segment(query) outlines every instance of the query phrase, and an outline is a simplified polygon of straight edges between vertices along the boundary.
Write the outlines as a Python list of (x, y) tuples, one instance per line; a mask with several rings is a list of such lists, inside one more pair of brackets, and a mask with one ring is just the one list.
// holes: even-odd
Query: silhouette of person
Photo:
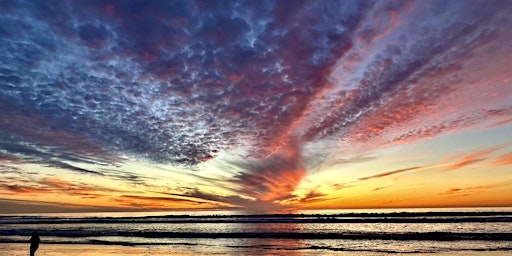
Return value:
[(29, 241), (31, 243), (30, 248), (30, 256), (34, 256), (36, 251), (37, 251), (38, 247), (39, 247), (40, 239), (36, 230), (32, 234), (32, 236)]

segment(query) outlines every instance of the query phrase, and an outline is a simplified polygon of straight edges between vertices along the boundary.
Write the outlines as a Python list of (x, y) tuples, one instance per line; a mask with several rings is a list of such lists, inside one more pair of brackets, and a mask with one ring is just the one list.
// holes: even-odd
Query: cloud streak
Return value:
[(493, 166), (505, 166), (512, 165), (512, 153), (506, 153), (508, 154), (504, 154), (496, 158), (492, 163)]
[(484, 191), (491, 190), (498, 188), (507, 187), (512, 185), (512, 181), (510, 180), (506, 180), (508, 181), (503, 181), (498, 183), (490, 184), (488, 184), (477, 186), (461, 188), (452, 188), (444, 192), (439, 194), (439, 195), (451, 197), (466, 197), (476, 193), (480, 193)]
[(92, 198), (97, 198), (107, 196), (113, 192), (121, 192), (121, 191), (114, 189), (98, 186), (81, 183), (72, 182), (56, 177), (47, 177), (45, 178), (28, 181), (7, 180), (0, 183), (0, 193), (6, 195), (28, 194), (29, 195), (42, 195), (40, 194), (49, 195), (53, 194), (56, 195), (62, 195)]
[(501, 146), (496, 146), (482, 150), (469, 154), (463, 156), (459, 158), (456, 162), (450, 163), (448, 167), (444, 170), (446, 171), (450, 171), (455, 170), (481, 162), (485, 161), (485, 160), (489, 159), (491, 154), (503, 148), (502, 144)]
[(380, 178), (390, 176), (407, 172), (416, 171), (426, 169), (431, 167), (425, 166), (421, 166), (423, 167), (414, 167), (408, 168), (392, 171), (381, 173), (375, 175), (359, 178), (359, 181), (364, 181), (372, 179)]

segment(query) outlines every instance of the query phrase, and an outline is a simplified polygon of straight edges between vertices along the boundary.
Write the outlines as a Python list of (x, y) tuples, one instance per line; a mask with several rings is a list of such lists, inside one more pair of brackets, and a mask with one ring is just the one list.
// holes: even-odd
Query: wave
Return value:
[(400, 213), (356, 213), (334, 214), (273, 214), (251, 215), (206, 215), (202, 216), (178, 215), (153, 216), (141, 217), (97, 217), (75, 218), (45, 217), (30, 217), (8, 216), (0, 217), (0, 224), (57, 224), (64, 223), (68, 224), (79, 223), (180, 223), (452, 223), (475, 222), (512, 222), (512, 212), (404, 212)]
[[(198, 233), (192, 232), (156, 232), (152, 231), (134, 232), (111, 232), (103, 230), (95, 231), (69, 230), (71, 231), (53, 231), (41, 232), (42, 237), (43, 236), (77, 238), (90, 237), (103, 237), (107, 236), (126, 237), (155, 238), (163, 238), (167, 239), (178, 238), (212, 238), (210, 239), (223, 238), (231, 239), (240, 238), (281, 239), (307, 239), (311, 240), (322, 239), (362, 240), (422, 240), (445, 241), (468, 240), (475, 240), (512, 241), (512, 233), (469, 233), (447, 232), (398, 233), (322, 233), (300, 232), (267, 232), (263, 233), (251, 232), (229, 232), (231, 233), (219, 232)], [(8, 236), (17, 236), (19, 237), (28, 235), (26, 231), (15, 232), (9, 232), (1, 231), (0, 236), (6, 241)]]

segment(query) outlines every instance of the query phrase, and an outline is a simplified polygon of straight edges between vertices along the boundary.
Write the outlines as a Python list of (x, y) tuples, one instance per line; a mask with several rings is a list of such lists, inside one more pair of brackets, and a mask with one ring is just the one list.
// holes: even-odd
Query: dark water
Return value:
[(26, 243), (32, 231), (37, 230), (45, 243), (70, 244), (110, 244), (132, 246), (178, 246), (201, 252), (206, 256), (211, 248), (219, 249), (246, 248), (250, 250), (266, 251), (321, 252), (348, 252), (415, 253), (462, 252), (467, 251), (512, 253), (512, 208), (500, 208), (498, 209), (464, 210), (417, 210), (399, 211), (395, 210), (347, 212), (310, 212), (298, 214), (248, 215), (229, 213), (196, 213), (192, 215), (174, 214), (150, 216), (139, 213), (125, 213), (121, 216), (111, 217), (107, 214), (99, 215), (89, 214), (30, 216), (0, 216), (0, 243)]

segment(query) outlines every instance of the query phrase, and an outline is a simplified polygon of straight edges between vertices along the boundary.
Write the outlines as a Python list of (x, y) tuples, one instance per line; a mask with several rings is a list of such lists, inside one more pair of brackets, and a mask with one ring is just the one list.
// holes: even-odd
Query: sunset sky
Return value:
[(512, 2), (508, 0), (372, 1), (325, 0), (231, 1), (64, 1), (8, 1), (0, 1), (0, 213), (95, 211), (211, 210), (274, 211), (362, 208), (512, 206)]

